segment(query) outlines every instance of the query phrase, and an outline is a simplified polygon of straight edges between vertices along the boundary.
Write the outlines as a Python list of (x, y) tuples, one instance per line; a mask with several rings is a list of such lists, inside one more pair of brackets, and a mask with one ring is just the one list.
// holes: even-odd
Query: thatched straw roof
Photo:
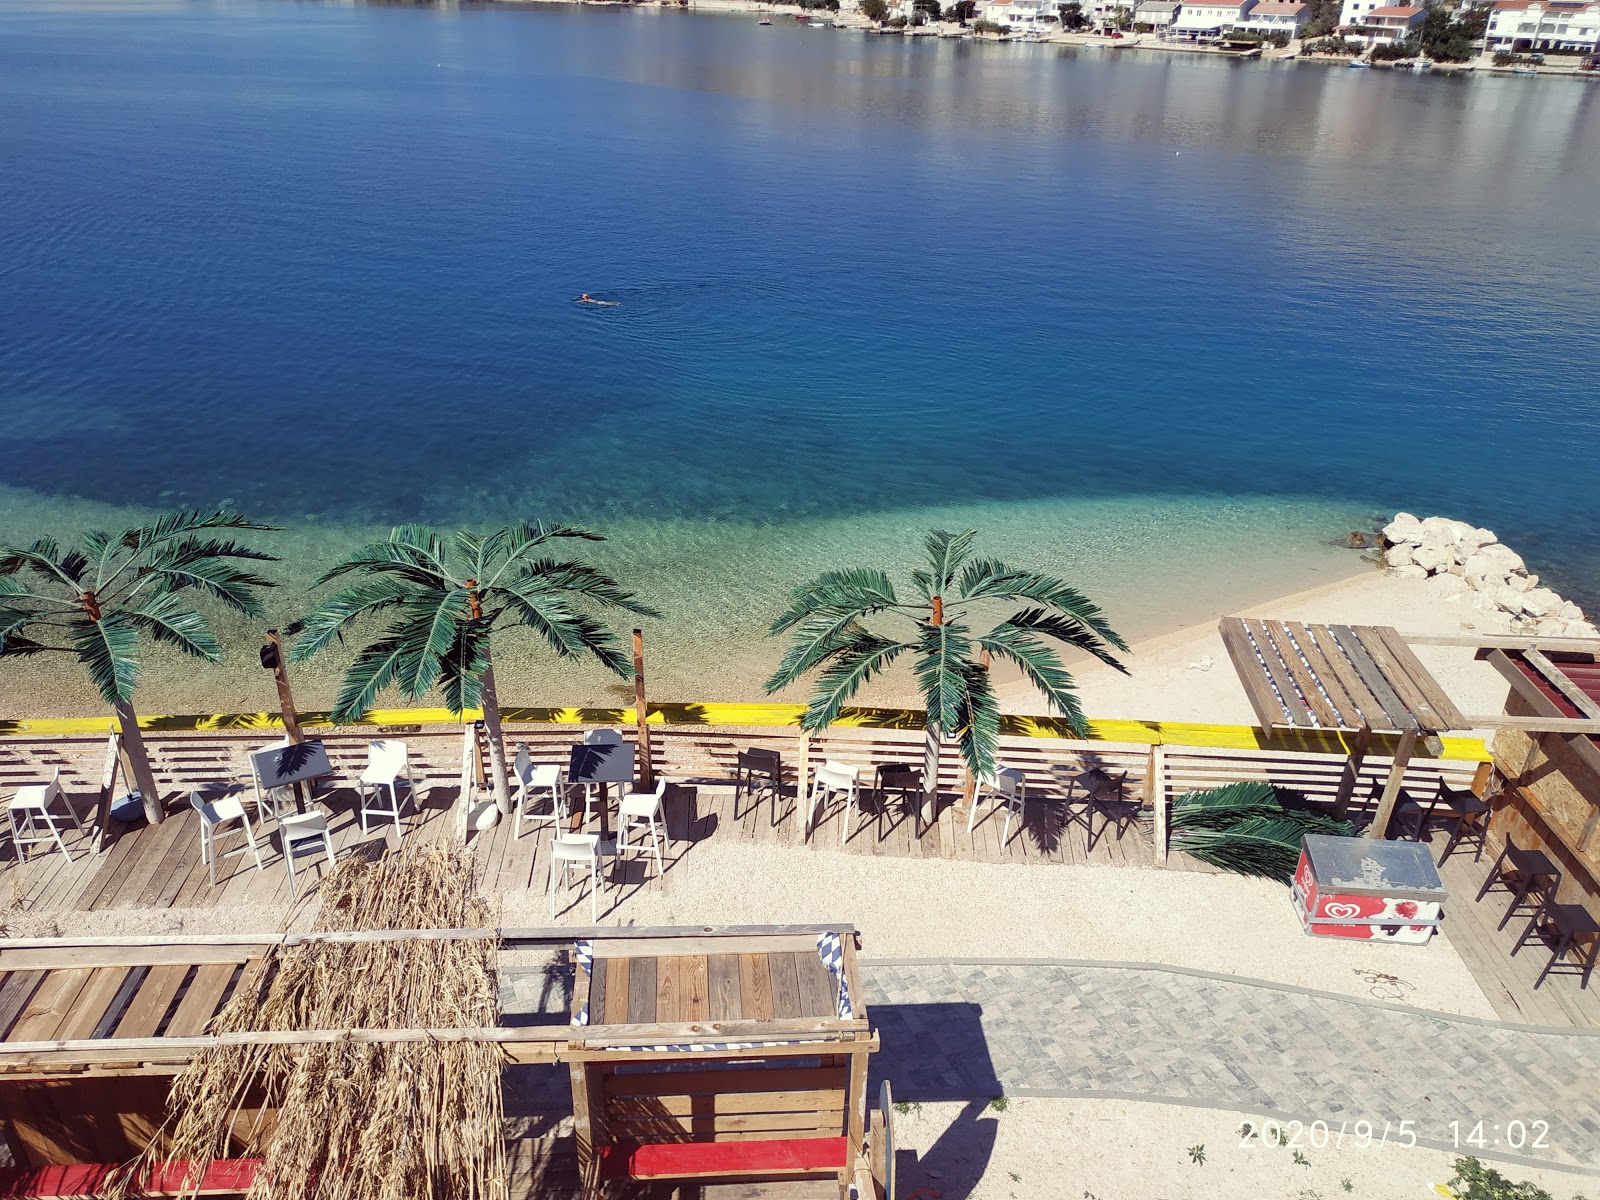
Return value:
[[(506, 1056), (498, 1044), (474, 1041), (382, 1043), (348, 1041), (300, 1046), (223, 1045), (202, 1050), (172, 1084), (169, 1126), (144, 1158), (195, 1162), (194, 1179), (215, 1158), (263, 1159), (248, 1196), (286, 1200), (501, 1200), (507, 1189), (500, 1074)], [(274, 949), (244, 975), (234, 995), (212, 1021), (211, 1032), (336, 1029), (489, 1028), (499, 1023), (492, 938), (442, 940), (318, 941)], [(493, 924), (488, 904), (473, 889), (470, 859), (458, 845), (411, 846), (375, 861), (349, 860), (323, 882), (317, 930), (480, 929)]]

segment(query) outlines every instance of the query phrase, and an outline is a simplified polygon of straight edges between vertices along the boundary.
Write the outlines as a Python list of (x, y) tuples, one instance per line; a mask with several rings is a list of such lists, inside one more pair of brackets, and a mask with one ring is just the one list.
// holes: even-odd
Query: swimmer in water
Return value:
[(580, 303), (604, 306), (618, 306), (619, 302), (607, 301), (591, 297), (586, 291), (580, 295), (576, 302)]

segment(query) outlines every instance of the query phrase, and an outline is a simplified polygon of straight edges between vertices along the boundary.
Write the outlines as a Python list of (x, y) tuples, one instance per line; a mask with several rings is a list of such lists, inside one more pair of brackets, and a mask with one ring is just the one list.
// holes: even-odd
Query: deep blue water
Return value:
[[(1576, 595), (1600, 600), (1595, 348), (1600, 309), (1600, 87), (1521, 79), (1456, 80), (1159, 55), (875, 38), (673, 12), (528, 6), (459, 11), (279, 3), (44, 4), (15, 0), (0, 15), (0, 481), (31, 493), (145, 507), (223, 499), (284, 522), (485, 521), (525, 512), (599, 520), (665, 517), (769, 522), (938, 504), (1135, 495), (1305, 498), (1339, 514), (1405, 507), (1487, 523)], [(620, 303), (602, 310), (571, 303), (584, 289)]]

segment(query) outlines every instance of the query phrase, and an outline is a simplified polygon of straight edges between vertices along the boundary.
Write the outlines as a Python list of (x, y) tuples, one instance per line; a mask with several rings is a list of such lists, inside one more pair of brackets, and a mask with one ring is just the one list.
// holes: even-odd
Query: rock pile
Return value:
[[(1437, 577), (1450, 591), (1473, 594), (1472, 603), (1480, 609), (1508, 614), (1515, 629), (1543, 637), (1598, 637), (1600, 633), (1577, 605), (1548, 588), (1539, 586), (1539, 577), (1529, 573), (1521, 556), (1498, 541), (1493, 531), (1437, 516), (1421, 519), (1402, 511), (1383, 530), (1385, 564), (1394, 575), (1415, 578)], [(1453, 577), (1458, 583), (1447, 582), (1444, 577)]]

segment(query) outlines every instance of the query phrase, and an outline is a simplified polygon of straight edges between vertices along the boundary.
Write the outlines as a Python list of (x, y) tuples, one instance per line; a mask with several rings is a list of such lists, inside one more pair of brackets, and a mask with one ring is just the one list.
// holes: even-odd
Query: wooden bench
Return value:
[[(114, 1173), (120, 1169), (121, 1164), (77, 1164), (0, 1170), (0, 1197), (6, 1200), (88, 1198), (103, 1196)], [(194, 1194), (205, 1196), (241, 1196), (249, 1189), (261, 1164), (261, 1159), (214, 1160), (204, 1172), (196, 1189), (186, 1185), (191, 1163), (178, 1161), (158, 1164), (130, 1193), (139, 1196), (158, 1196)]]
[(604, 1146), (598, 1154), (601, 1179), (657, 1179), (765, 1175), (838, 1174), (849, 1164), (849, 1139), (842, 1136), (736, 1141), (664, 1143)]

